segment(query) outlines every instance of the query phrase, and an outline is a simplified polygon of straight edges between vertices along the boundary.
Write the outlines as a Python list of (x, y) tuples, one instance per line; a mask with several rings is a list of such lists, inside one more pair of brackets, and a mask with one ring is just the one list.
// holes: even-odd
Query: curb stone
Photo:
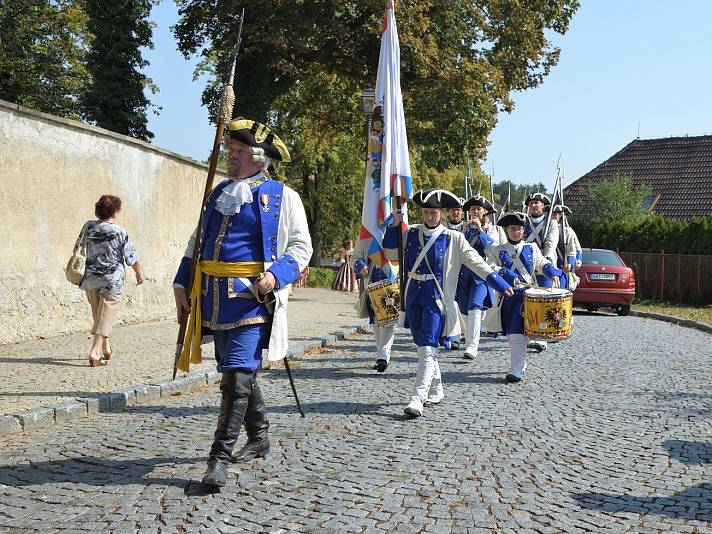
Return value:
[[(101, 413), (121, 411), (133, 405), (153, 401), (179, 394), (188, 393), (200, 388), (211, 385), (220, 377), (219, 373), (215, 369), (188, 374), (180, 378), (139, 384), (105, 393), (100, 393), (67, 401), (57, 405), (37, 408), (12, 414), (0, 414), (0, 437), (16, 433), (49, 428), (55, 424)], [(343, 340), (346, 336), (365, 331), (366, 320), (362, 320), (357, 325), (341, 331), (318, 337), (314, 340), (294, 344), (288, 349), (287, 356), (288, 360), (294, 360), (310, 350)]]
[(689, 319), (686, 319), (675, 316), (654, 312), (650, 312), (631, 310), (629, 315), (633, 316), (658, 320), (686, 327), (691, 328), (711, 334), (712, 334), (712, 325)]

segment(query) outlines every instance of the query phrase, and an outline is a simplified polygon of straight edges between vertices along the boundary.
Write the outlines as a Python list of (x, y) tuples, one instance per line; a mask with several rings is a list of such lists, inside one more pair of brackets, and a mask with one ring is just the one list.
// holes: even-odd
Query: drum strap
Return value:
[[(516, 250), (514, 246), (510, 243), (506, 243), (504, 247), (506, 251), (509, 255), (512, 260), (513, 265), (515, 270), (523, 277), (528, 284), (532, 284), (533, 277), (528, 271), (525, 266), (521, 260), (520, 255)], [(522, 252), (523, 248), (527, 245), (522, 245)]]
[[(423, 239), (422, 230), (419, 231), (420, 242), (422, 248), (411, 270), (408, 274), (408, 278), (404, 293), (404, 299), (407, 294), (411, 280), (411, 275), (416, 274), (417, 269), (425, 258), (427, 253), (432, 246), (445, 229), (445, 226), (439, 225), (433, 233), (428, 242), (423, 245)], [(405, 303), (403, 303), (403, 309), (405, 309)], [(429, 264), (428, 267), (430, 270)]]

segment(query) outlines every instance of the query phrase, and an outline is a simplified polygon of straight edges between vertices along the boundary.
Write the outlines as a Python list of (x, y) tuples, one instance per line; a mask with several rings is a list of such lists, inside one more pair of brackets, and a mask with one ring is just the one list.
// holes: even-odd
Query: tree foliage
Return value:
[(82, 114), (80, 96), (91, 79), (84, 63), (88, 39), (86, 14), (79, 3), (73, 0), (14, 0), (0, 2), (0, 87), (0, 98), (33, 109), (68, 118), (79, 119)]
[(99, 126), (115, 132), (147, 141), (154, 137), (147, 127), (147, 112), (152, 105), (143, 92), (147, 89), (155, 93), (157, 89), (141, 71), (149, 63), (142, 57), (141, 48), (145, 47), (152, 48), (152, 25), (148, 18), (152, 7), (158, 0), (84, 0), (89, 20), (88, 30), (93, 34), (93, 42), (87, 56), (87, 67), (93, 78), (83, 98), (85, 118)]
[(647, 221), (651, 216), (650, 210), (644, 206), (644, 202), (651, 194), (651, 188), (645, 185), (636, 188), (630, 177), (617, 175), (609, 179), (599, 181), (589, 184), (586, 189), (584, 199), (580, 205), (585, 206), (570, 218), (574, 221), (580, 220), (590, 226), (598, 226), (607, 221), (622, 221), (636, 224)]
[(521, 211), (523, 208), (523, 203), (527, 195), (536, 192), (542, 192), (551, 198), (551, 194), (546, 192), (546, 187), (543, 183), (521, 184), (516, 184), (507, 179), (493, 184), (494, 196), (497, 206), (502, 206), (510, 197), (512, 210)]
[(143, 89), (156, 90), (150, 80), (139, 71), (147, 65), (141, 54), (141, 48), (151, 47), (152, 27), (148, 19), (152, 5), (159, 0), (13, 0), (0, 3), (0, 98), (37, 110), (63, 117), (91, 122), (110, 130), (149, 141), (153, 136), (147, 129), (146, 113), (150, 106)]
[[(565, 33), (579, 0), (487, 0), (477, 3), (448, 0), (402, 0), (397, 7), (401, 52), (401, 77), (410, 142), (430, 165), (442, 169), (462, 162), (467, 154), (478, 160), (485, 154), (488, 134), (495, 127), (498, 110), (512, 110), (511, 91), (537, 87), (558, 61), (559, 51), (546, 37), (546, 31)], [(240, 1), (176, 0), (181, 18), (175, 28), (180, 50), (187, 56), (201, 54), (203, 72), (226, 73), (236, 38), (237, 18), (243, 6), (247, 10), (240, 58), (236, 109), (238, 114), (266, 120), (277, 99), (306, 77), (324, 71), (344, 79), (349, 87), (361, 87), (376, 80), (383, 0), (346, 1), (342, 0), (274, 0), (268, 4)], [(222, 75), (206, 90), (202, 99), (213, 112), (217, 108)]]

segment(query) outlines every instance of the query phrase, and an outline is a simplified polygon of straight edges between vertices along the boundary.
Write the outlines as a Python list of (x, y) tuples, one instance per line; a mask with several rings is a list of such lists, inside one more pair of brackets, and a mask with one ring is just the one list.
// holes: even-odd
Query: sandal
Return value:
[(97, 367), (106, 366), (107, 362), (91, 355), (89, 357), (89, 366), (92, 367)]
[(109, 351), (108, 353), (106, 352), (103, 353), (103, 360), (107, 360), (106, 361), (110, 360), (113, 354), (113, 351)]

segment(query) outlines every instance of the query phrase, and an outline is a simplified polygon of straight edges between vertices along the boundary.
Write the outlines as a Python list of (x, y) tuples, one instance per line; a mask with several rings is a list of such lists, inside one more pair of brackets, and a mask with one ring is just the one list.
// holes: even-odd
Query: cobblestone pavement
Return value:
[(90, 423), (60, 423), (48, 435), (39, 432), (0, 439), (0, 531), (155, 532), (547, 532), (712, 532), (712, 409), (709, 335), (642, 318), (579, 314), (575, 321), (575, 337), (529, 357), (528, 377), (520, 385), (503, 384), (509, 358), (504, 340), (484, 339), (478, 360), (466, 363), (458, 352), (441, 355), (446, 397), (441, 405), (427, 409), (423, 418), (408, 421), (401, 413), (414, 379), (416, 361), (408, 335), (399, 332), (391, 366), (382, 376), (372, 371), (372, 336), (355, 336), (336, 344), (333, 350), (309, 355), (292, 369), (308, 418), (298, 418), (283, 369), (266, 371), (260, 378), (270, 409), (272, 454), (247, 466), (232, 465), (227, 487), (211, 495), (199, 483), (216, 418), (217, 387), (169, 399), (165, 405), (137, 405), (119, 413), (105, 413)]
[[(89, 397), (93, 393), (107, 392), (132, 385), (171, 377), (178, 325), (175, 321), (164, 321), (114, 327), (112, 338), (113, 357), (108, 367), (92, 368), (88, 366), (87, 356), (91, 342), (91, 335), (87, 332), (0, 346), (0, 414), (7, 414), (38, 407), (54, 405), (78, 397)], [(290, 341), (295, 342), (324, 335), (356, 324), (355, 295), (323, 289), (303, 288), (296, 290), (290, 300), (288, 309), (290, 333)], [(215, 368), (212, 344), (203, 346), (203, 363), (190, 370)], [(91, 316), (87, 303), (87, 323), (89, 329)]]

